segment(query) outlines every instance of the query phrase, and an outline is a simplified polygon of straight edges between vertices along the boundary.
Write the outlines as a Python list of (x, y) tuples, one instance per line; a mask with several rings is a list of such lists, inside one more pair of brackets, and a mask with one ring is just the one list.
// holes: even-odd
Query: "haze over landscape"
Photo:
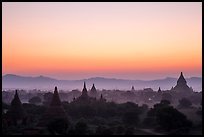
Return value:
[(2, 135), (103, 135), (202, 135), (202, 47), (202, 2), (115, 2), (86, 2), (2, 2), (2, 9), (2, 131)]
[[(157, 91), (160, 86), (162, 90), (170, 90), (172, 87), (176, 85), (176, 82), (178, 78), (168, 77), (162, 79), (148, 80), (141, 80), (137, 79), (133, 80), (123, 79), (108, 78), (100, 77), (94, 77), (85, 79), (73, 80), (61, 80), (43, 76), (32, 77), (26, 76), (28, 77), (9, 74), (8, 74), (2, 77), (2, 88), (5, 89), (30, 89), (51, 90), (53, 89), (53, 85), (58, 86), (60, 90), (67, 90), (72, 91), (70, 90), (76, 89), (81, 90), (83, 82), (86, 81), (88, 89), (90, 89), (93, 83), (94, 83), (99, 90), (105, 89), (114, 90), (112, 89), (130, 90), (133, 85), (137, 91), (145, 88), (151, 88), (155, 91)], [(190, 78), (186, 78), (188, 85), (194, 89), (194, 91), (199, 92), (202, 90), (202, 78), (200, 77), (192, 77)]]

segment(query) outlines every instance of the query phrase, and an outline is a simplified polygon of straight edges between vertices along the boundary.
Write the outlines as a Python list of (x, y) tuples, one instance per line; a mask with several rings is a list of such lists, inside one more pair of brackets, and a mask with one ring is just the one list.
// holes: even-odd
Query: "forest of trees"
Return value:
[[(156, 133), (165, 134), (187, 134), (191, 129), (194, 125), (184, 114), (180, 112), (170, 104), (170, 102), (166, 100), (163, 100), (159, 103), (155, 104), (153, 108), (148, 108), (148, 105), (145, 104), (141, 106), (131, 102), (121, 103), (123, 104), (117, 104), (113, 102), (101, 102), (101, 101), (82, 103), (70, 102), (72, 103), (65, 102), (61, 102), (64, 108), (69, 119), (66, 121), (62, 119), (57, 119), (50, 121), (47, 127), (46, 131), (39, 132), (39, 134), (60, 134), (75, 135), (79, 134), (94, 135), (100, 134), (109, 135), (113, 135), (117, 134), (121, 135), (132, 134), (152, 134)], [(29, 123), (26, 127), (35, 127), (39, 120), (41, 116), (46, 110), (46, 105), (38, 105), (27, 103), (23, 103), (23, 107), (27, 113), (29, 117)], [(12, 126), (3, 128), (3, 134), (16, 134), (21, 133), (25, 126), (21, 125), (16, 127)], [(3, 104), (3, 109), (9, 109), (9, 105)], [(142, 129), (154, 129), (149, 132)]]

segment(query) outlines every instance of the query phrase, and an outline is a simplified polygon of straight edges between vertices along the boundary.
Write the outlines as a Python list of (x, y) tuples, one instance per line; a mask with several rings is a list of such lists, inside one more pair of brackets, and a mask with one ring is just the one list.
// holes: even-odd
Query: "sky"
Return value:
[(104, 77), (130, 79), (140, 79), (147, 80), (168, 77), (179, 77), (181, 70), (186, 77), (197, 76), (202, 77), (202, 2), (161, 3), (157, 2), (152, 3), (148, 2), (142, 3), (136, 2), (102, 3), (86, 2), (88, 3), (60, 2), (61, 3), (26, 2), (2, 2), (2, 74), (14, 74), (26, 76), (36, 76), (43, 75), (59, 79), (77, 79), (93, 77)]

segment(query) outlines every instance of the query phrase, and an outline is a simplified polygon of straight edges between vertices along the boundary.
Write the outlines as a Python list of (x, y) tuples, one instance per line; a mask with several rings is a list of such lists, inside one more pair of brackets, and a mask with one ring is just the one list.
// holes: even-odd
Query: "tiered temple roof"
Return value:
[(192, 91), (187, 84), (186, 80), (185, 79), (182, 72), (181, 73), (179, 79), (177, 81), (177, 85), (171, 90), (177, 91), (175, 92), (182, 93), (191, 92)]

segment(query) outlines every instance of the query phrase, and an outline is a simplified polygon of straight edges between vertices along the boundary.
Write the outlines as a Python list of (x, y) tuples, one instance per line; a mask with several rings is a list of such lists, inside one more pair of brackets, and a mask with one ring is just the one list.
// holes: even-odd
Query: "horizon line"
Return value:
[[(23, 75), (19, 74), (21, 75), (17, 74), (8, 73), (3, 75), (2, 73), (2, 77), (8, 75), (12, 75), (24, 77), (30, 77), (35, 78), (40, 77), (44, 77), (57, 80), (86, 80), (94, 78), (102, 78), (109, 79), (124, 80), (135, 80), (146, 81), (157, 80), (171, 78), (177, 78), (181, 75), (178, 75), (178, 77), (167, 76), (162, 78), (148, 79), (131, 79), (123, 78), (125, 79), (121, 78), (110, 77), (104, 76), (94, 76), (85, 78), (71, 79), (61, 79), (51, 76), (43, 75), (41, 74), (33, 76), (29, 75)], [(193, 76), (187, 77), (183, 76), (188, 79), (191, 78), (202, 78), (202, 76)]]

